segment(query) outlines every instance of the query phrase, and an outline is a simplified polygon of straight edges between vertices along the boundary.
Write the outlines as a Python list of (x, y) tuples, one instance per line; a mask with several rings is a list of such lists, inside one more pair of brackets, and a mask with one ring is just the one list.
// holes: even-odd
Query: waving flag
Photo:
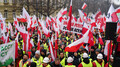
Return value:
[(72, 0), (71, 0), (69, 13), (68, 17), (69, 15), (69, 20), (67, 26), (67, 28), (70, 32), (71, 30), (71, 25), (72, 13)]
[(84, 44), (87, 37), (88, 37), (89, 31), (89, 29), (83, 36), (83, 37), (72, 43), (68, 45), (65, 49), (65, 51), (70, 52), (76, 52), (80, 47), (80, 46)]
[(85, 2), (82, 7), (83, 11), (87, 6), (87, 4)]

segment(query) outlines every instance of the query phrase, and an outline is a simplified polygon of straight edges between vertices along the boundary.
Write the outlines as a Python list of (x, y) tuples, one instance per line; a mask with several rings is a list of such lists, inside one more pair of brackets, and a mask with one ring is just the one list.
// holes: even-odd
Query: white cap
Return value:
[(38, 50), (34, 53), (40, 55), (40, 51)]
[(69, 63), (73, 62), (73, 58), (72, 57), (68, 57), (67, 62)]
[(43, 63), (49, 63), (49, 59), (50, 58), (46, 57), (43, 59)]
[(97, 59), (103, 59), (103, 55), (100, 53), (97, 55)]
[(87, 53), (83, 53), (83, 58), (88, 58), (88, 54)]
[(114, 58), (111, 54), (110, 59), (114, 59)]

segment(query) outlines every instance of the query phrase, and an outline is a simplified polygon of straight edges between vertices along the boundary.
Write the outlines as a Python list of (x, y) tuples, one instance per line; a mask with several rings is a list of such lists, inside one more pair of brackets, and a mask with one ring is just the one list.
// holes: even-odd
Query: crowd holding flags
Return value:
[[(21, 48), (26, 53), (34, 47), (37, 46), (37, 50), (41, 52), (41, 40), (47, 38), (48, 44), (46, 44), (48, 47), (44, 46), (44, 48), (46, 47), (47, 53), (48, 52), (50, 52), (52, 60), (53, 61), (55, 61), (55, 58), (59, 57), (58, 54), (59, 46), (62, 46), (59, 44), (60, 36), (62, 37), (61, 31), (63, 33), (69, 32), (67, 33), (70, 33), (80, 35), (79, 37), (74, 38), (73, 43), (72, 41), (68, 42), (68, 43), (64, 49), (65, 52), (77, 52), (82, 45), (87, 43), (89, 45), (85, 45), (84, 47), (88, 52), (92, 52), (90, 50), (92, 46), (93, 46), (96, 44), (100, 44), (99, 46), (105, 45), (104, 46), (105, 48), (103, 52), (106, 57), (108, 62), (109, 60), (110, 55), (112, 55), (112, 49), (109, 49), (110, 45), (112, 48), (112, 45), (109, 40), (103, 41), (102, 36), (104, 35), (100, 34), (105, 32), (106, 22), (118, 22), (117, 27), (117, 32), (119, 35), (120, 31), (120, 23), (119, 23), (120, 18), (118, 17), (118, 13), (120, 13), (120, 7), (115, 9), (113, 6), (114, 5), (111, 5), (108, 11), (107, 17), (99, 10), (94, 14), (90, 17), (88, 17), (86, 13), (82, 11), (86, 8), (87, 10), (87, 4), (85, 3), (83, 4), (82, 9), (83, 10), (78, 9), (79, 14), (79, 18), (74, 17), (74, 15), (72, 15), (72, 0), (71, 1), (69, 11), (68, 13), (67, 10), (67, 8), (63, 8), (59, 11), (57, 15), (53, 17), (51, 16), (50, 18), (49, 16), (45, 17), (45, 21), (42, 17), (41, 19), (36, 17), (35, 15), (31, 16), (28, 13), (24, 7), (23, 6), (23, 10), (22, 15), (16, 17), (14, 20), (13, 24), (12, 25), (9, 21), (8, 24), (9, 25), (6, 25), (5, 18), (4, 19), (0, 13), (1, 34), (2, 33), (1, 41), (2, 39), (3, 43), (3, 44), (7, 44), (7, 43), (11, 42), (9, 37), (14, 37), (15, 39), (15, 58), (18, 58), (18, 52)], [(76, 31), (76, 27), (72, 29), (72, 25), (73, 26), (76, 24), (82, 24), (81, 31), (81, 33), (76, 33), (72, 30), (75, 29)], [(33, 39), (34, 33), (36, 30), (37, 32), (37, 40), (34, 41)], [(64, 22), (67, 22), (67, 27), (66, 27), (68, 31), (65, 31), (63, 30)], [(21, 38), (22, 38), (23, 42), (22, 43), (22, 47), (21, 47), (18, 45), (20, 40), (18, 39)], [(96, 39), (93, 35), (97, 33), (99, 35)], [(70, 41), (68, 40), (73, 40), (67, 38), (63, 40), (65, 40)], [(94, 31), (97, 29), (98, 29), (98, 32)], [(68, 14), (68, 16), (67, 17), (67, 12)], [(48, 48), (50, 49), (48, 50), (47, 50)], [(34, 43), (35, 42), (37, 43)], [(29, 57), (30, 59), (30, 56)]]

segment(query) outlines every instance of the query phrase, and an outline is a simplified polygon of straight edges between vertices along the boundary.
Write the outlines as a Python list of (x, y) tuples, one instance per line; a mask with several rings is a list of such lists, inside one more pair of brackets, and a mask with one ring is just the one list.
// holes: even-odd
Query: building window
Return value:
[(13, 11), (13, 18), (17, 17), (16, 16), (16, 13), (14, 9)]
[(4, 10), (4, 17), (7, 18), (8, 18), (8, 11), (6, 10)]
[(4, 0), (4, 3), (8, 3), (9, 0)]

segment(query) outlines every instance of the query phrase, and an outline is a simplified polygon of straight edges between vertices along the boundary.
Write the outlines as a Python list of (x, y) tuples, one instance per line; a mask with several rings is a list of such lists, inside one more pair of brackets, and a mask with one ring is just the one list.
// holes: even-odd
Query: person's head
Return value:
[(110, 58), (110, 62), (113, 63), (114, 58), (111, 54)]
[(39, 58), (40, 56), (40, 51), (38, 49), (35, 53), (35, 58)]
[(68, 63), (72, 63), (73, 62), (73, 58), (72, 57), (68, 57), (67, 62)]
[(95, 50), (94, 46), (91, 47), (91, 52), (94, 52)]
[(32, 51), (35, 52), (35, 47), (32, 47)]
[(63, 58), (64, 57), (64, 53), (62, 52), (60, 52), (60, 57)]
[(81, 50), (81, 53), (84, 49), (84, 47), (82, 45), (79, 49), (80, 52)]
[(48, 58), (51, 58), (51, 54), (49, 52), (47, 55)]
[(58, 58), (55, 59), (55, 64), (58, 65), (60, 64), (60, 59)]
[(29, 56), (26, 54), (23, 55), (23, 60), (26, 60), (24, 61), (28, 60)]
[(49, 62), (49, 58), (47, 57), (46, 56), (43, 60), (43, 65), (46, 67), (47, 66)]
[(97, 60), (100, 64), (102, 62), (103, 56), (100, 52), (97, 56)]
[(77, 56), (78, 55), (77, 52), (74, 52), (74, 56)]
[(95, 44), (94, 47), (96, 50), (98, 48), (98, 44)]
[(100, 49), (96, 49), (95, 53), (96, 53), (97, 56), (100, 52)]
[(61, 48), (64, 49), (65, 47), (65, 45), (61, 45)]

